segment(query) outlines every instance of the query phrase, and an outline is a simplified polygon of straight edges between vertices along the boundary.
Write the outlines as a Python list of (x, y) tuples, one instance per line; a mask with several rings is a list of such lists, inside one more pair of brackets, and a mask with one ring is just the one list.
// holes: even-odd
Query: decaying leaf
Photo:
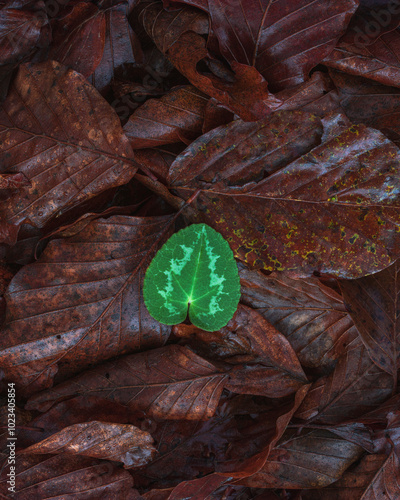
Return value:
[[(27, 500), (400, 500), (399, 285), (400, 223), (400, 2), (387, 0), (237, 0), (0, 0), (0, 375), (2, 394), (0, 445), (0, 497)], [(226, 251), (216, 253), (218, 245), (205, 231), (224, 242)], [(167, 241), (167, 258), (160, 257)]]
[[(255, 181), (239, 186), (230, 162), (215, 174), (214, 162), (220, 162), (221, 156), (229, 152), (239, 161), (240, 150), (228, 147), (225, 141), (220, 145), (226, 133), (226, 127), (212, 131), (193, 142), (174, 162), (170, 169), (170, 183), (182, 198), (187, 199), (198, 189), (202, 190), (193, 203), (201, 215), (201, 219), (221, 233), (230, 243), (237, 257), (249, 264), (271, 271), (286, 271), (297, 277), (306, 277), (315, 272), (327, 273), (345, 278), (355, 278), (381, 270), (394, 261), (399, 252), (399, 202), (400, 176), (397, 164), (400, 160), (399, 149), (379, 132), (361, 125), (337, 130), (334, 135), (299, 158), (286, 163), (265, 178), (256, 177)], [(263, 163), (258, 166), (256, 161), (249, 161), (258, 167), (258, 176), (268, 174)], [(239, 131), (235, 136), (236, 144), (246, 137), (246, 131)], [(277, 130), (278, 145), (285, 143), (286, 137)], [(289, 112), (281, 113), (282, 121), (293, 115)], [(304, 115), (304, 120), (317, 121), (316, 117)], [(270, 127), (269, 120), (262, 125)]]
[(124, 136), (120, 122), (113, 109), (81, 75), (55, 62), (49, 61), (37, 65), (22, 65), (5, 102), (0, 111), (0, 148), (1, 170), (8, 173), (22, 173), (30, 182), (30, 186), (11, 196), (1, 205), (0, 216), (9, 223), (16, 224), (26, 221), (40, 228), (52, 217), (110, 188), (128, 182), (137, 171), (132, 161), (133, 154), (128, 139)]
[(400, 322), (398, 318), (400, 309), (400, 264), (398, 260), (396, 263), (379, 273), (356, 280), (340, 282), (344, 300), (372, 360), (377, 366), (392, 376), (394, 380), (394, 388), (397, 384), (397, 373), (400, 367)]
[(195, 354), (190, 349), (174, 345), (123, 357), (115, 362), (109, 362), (82, 374), (62, 384), (37, 395), (29, 401), (28, 407), (44, 411), (55, 403), (77, 395), (94, 395), (126, 405), (133, 411), (143, 410), (158, 418), (199, 420), (209, 418), (215, 411), (227, 376), (213, 365)]
[(154, 246), (170, 220), (168, 216), (141, 218), (125, 216), (115, 216), (107, 219), (100, 219), (92, 222), (71, 238), (53, 240), (37, 262), (24, 267), (14, 278), (7, 291), (7, 315), (0, 342), (0, 365), (20, 387), (48, 388), (61, 363), (62, 369), (73, 373), (93, 363), (132, 351), (163, 345), (167, 340), (170, 328), (157, 322), (148, 314), (143, 302), (142, 289), (146, 258), (150, 260), (156, 249)]
[(51, 453), (81, 455), (90, 457), (123, 462), (125, 468), (140, 467), (151, 461), (156, 454), (152, 438), (149, 433), (143, 431), (131, 425), (93, 421), (69, 426), (42, 441), (23, 450), (24, 454), (47, 454)]
[[(140, 496), (137, 491), (133, 489), (133, 479), (127, 471), (117, 467), (110, 462), (86, 457), (61, 454), (56, 456), (48, 455), (22, 455), (18, 458), (16, 467), (15, 492), (20, 500), (30, 500), (36, 496), (44, 500), (49, 500), (55, 497), (72, 497), (79, 500), (96, 500), (107, 495), (116, 500), (126, 500), (128, 494), (130, 498), (139, 500)], [(10, 491), (7, 483), (6, 468), (4, 468), (1, 475), (0, 491), (5, 497), (9, 496)]]

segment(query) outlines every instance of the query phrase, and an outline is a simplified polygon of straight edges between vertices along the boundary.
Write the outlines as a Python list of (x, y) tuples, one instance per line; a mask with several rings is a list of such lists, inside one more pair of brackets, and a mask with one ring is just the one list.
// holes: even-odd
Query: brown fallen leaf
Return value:
[(22, 65), (4, 104), (0, 110), (0, 156), (2, 172), (23, 174), (30, 182), (30, 186), (22, 188), (1, 204), (0, 215), (7, 223), (18, 224), (25, 221), (40, 228), (50, 219), (108, 189), (128, 182), (137, 170), (128, 140), (124, 135), (118, 117), (111, 107), (81, 75), (55, 62), (47, 61), (36, 65)]
[(154, 147), (186, 140), (192, 140), (201, 134), (205, 109), (209, 98), (192, 86), (183, 86), (172, 90), (160, 99), (151, 99), (147, 101), (134, 112), (124, 126), (124, 132), (128, 138), (133, 149)]
[[(224, 386), (233, 392), (244, 394), (255, 394), (272, 398), (284, 397), (297, 391), (303, 385), (308, 383), (299, 361), (292, 347), (285, 337), (281, 334), (259, 314), (255, 311), (240, 304), (238, 309), (231, 321), (212, 337), (210, 353), (215, 357), (221, 352), (225, 350), (227, 346), (234, 345), (228, 356), (224, 356), (224, 360), (237, 366), (229, 373), (229, 377)], [(200, 331), (198, 336), (207, 342), (207, 332), (204, 337)], [(240, 347), (235, 353), (235, 345)], [(244, 366), (240, 365), (244, 357)]]
[[(102, 498), (113, 498), (113, 500), (140, 500), (140, 496), (137, 491), (133, 489), (133, 480), (128, 471), (117, 467), (113, 463), (75, 455), (60, 454), (55, 456), (49, 455), (40, 456), (30, 455), (22, 455), (18, 457), (16, 468), (16, 486), (15, 490), (18, 500), (31, 500), (35, 499), (46, 500), (57, 498), (73, 498), (77, 500), (98, 500)], [(5, 498), (9, 498), (9, 493), (6, 473), (8, 468), (4, 468), (0, 477), (0, 492)]]
[(43, 3), (36, 1), (32, 2), (2, 2), (0, 10), (0, 64), (3, 72), (7, 67), (2, 66), (19, 61), (28, 55), (33, 53), (40, 45), (40, 40), (43, 33), (47, 31), (48, 27), (48, 17), (45, 11)]
[(63, 401), (55, 405), (45, 412), (30, 420), (29, 427), (38, 429), (37, 433), (30, 430), (20, 429), (18, 433), (18, 447), (25, 448), (45, 439), (67, 427), (77, 424), (86, 423), (95, 420), (103, 422), (121, 424), (131, 424), (140, 427), (139, 422), (130, 420), (129, 416), (129, 412), (126, 406), (100, 398), (85, 395)]
[(325, 374), (334, 368), (335, 363), (346, 350), (349, 345), (358, 335), (352, 319), (346, 310), (342, 297), (332, 289), (322, 284), (318, 278), (313, 277), (306, 279), (293, 279), (281, 273), (273, 273), (268, 276), (259, 271), (251, 271), (244, 267), (240, 272), (242, 290), (242, 302), (258, 311), (288, 339), (303, 366), (317, 370), (320, 374)]
[(333, 112), (341, 112), (339, 96), (334, 84), (327, 74), (317, 71), (315, 71), (307, 81), (277, 93), (277, 97), (282, 100), (282, 104), (278, 109), (279, 111), (288, 110), (299, 110), (312, 113), (321, 117)]
[[(49, 52), (49, 58), (54, 60), (76, 71), (86, 77), (90, 76), (95, 70), (101, 61), (104, 49), (106, 29), (105, 13), (94, 4), (80, 1), (65, 7), (61, 12), (59, 17), (53, 20), (52, 24), (53, 32), (53, 38)], [(85, 53), (91, 53), (91, 58), (85, 57)]]
[[(236, 257), (253, 266), (272, 271), (287, 271), (294, 277), (307, 277), (316, 272), (330, 274), (344, 278), (355, 278), (378, 271), (386, 267), (396, 259), (400, 249), (398, 228), (400, 223), (398, 191), (400, 184), (399, 168), (400, 154), (398, 148), (379, 132), (359, 124), (343, 130), (339, 123), (321, 144), (299, 158), (284, 165), (264, 179), (243, 185), (236, 177), (230, 162), (215, 176), (213, 169), (223, 155), (231, 151), (231, 144), (241, 142), (247, 137), (246, 132), (240, 130), (226, 139), (226, 127), (205, 134), (190, 145), (172, 164), (169, 174), (170, 184), (185, 201), (199, 189), (200, 193), (192, 204), (201, 214), (199, 218), (221, 233), (230, 242)], [(292, 116), (294, 112), (282, 112), (282, 121)], [(238, 150), (230, 155), (241, 163)], [(315, 121), (315, 117), (304, 116), (304, 120)], [(286, 143), (283, 134), (277, 143)]]
[(170, 216), (140, 218), (125, 216), (114, 216), (107, 219), (98, 219), (91, 222), (73, 237), (51, 241), (38, 262), (25, 266), (16, 274), (7, 291), (7, 315), (0, 342), (0, 365), (7, 373), (7, 377), (29, 392), (48, 387), (59, 368), (64, 375), (75, 373), (91, 364), (128, 352), (163, 345), (169, 336), (170, 328), (154, 320), (148, 313), (143, 303), (142, 290), (143, 273), (146, 260), (151, 258), (164, 231), (169, 229)]
[(321, 490), (311, 490), (306, 492), (303, 500), (375, 500), (380, 497), (393, 499), (397, 500), (399, 497), (398, 493), (400, 484), (398, 474), (399, 466), (398, 459), (393, 456), (388, 458), (383, 454), (373, 454), (362, 457), (360, 461), (345, 471), (341, 478), (337, 481)]
[[(256, 68), (234, 61), (231, 65), (232, 70), (211, 55), (206, 48), (206, 40), (199, 34), (208, 33), (208, 19), (199, 11), (186, 7), (178, 11), (170, 12), (165, 11), (160, 4), (152, 3), (144, 6), (140, 14), (144, 27), (157, 46), (171, 61), (178, 71), (184, 75), (193, 85), (206, 94), (216, 99), (223, 105), (240, 116), (243, 120), (253, 121), (268, 115), (281, 104), (281, 100), (274, 96), (268, 89), (268, 83)], [(207, 71), (202, 71), (199, 66), (202, 63), (207, 66)], [(169, 29), (165, 30), (166, 25)]]
[(151, 435), (147, 432), (143, 431), (132, 425), (92, 421), (91, 422), (81, 423), (69, 426), (47, 438), (19, 452), (25, 454), (46, 454), (50, 453), (80, 455), (114, 461), (123, 462), (125, 468), (140, 467), (152, 461), (156, 454)]
[(269, 488), (282, 487), (290, 489), (299, 488), (311, 488), (315, 487), (322, 488), (338, 480), (347, 468), (362, 456), (362, 450), (359, 446), (339, 438), (327, 431), (318, 430), (304, 431), (299, 435), (296, 431), (290, 430), (285, 433), (278, 444), (271, 452), (262, 468), (254, 474), (244, 479), (238, 480), (237, 483), (255, 488)]
[(190, 349), (176, 345), (169, 346), (119, 358), (117, 361), (106, 363), (86, 372), (64, 383), (37, 395), (29, 400), (27, 407), (44, 411), (57, 402), (78, 395), (94, 395), (126, 405), (133, 411), (145, 411), (157, 418), (199, 420), (210, 418), (214, 413), (225, 383), (227, 375), (219, 370), (212, 364), (193, 353)]
[[(173, 187), (197, 185), (203, 189), (213, 185), (242, 186), (251, 181), (259, 181), (268, 176), (307, 153), (320, 143), (323, 130), (321, 121), (311, 114), (299, 112), (278, 112), (263, 120), (249, 123), (238, 120), (212, 130), (198, 139), (176, 158), (169, 171), (169, 182)], [(292, 125), (288, 127), (289, 120)]]
[(327, 55), (331, 52), (340, 36), (346, 28), (352, 15), (358, 6), (358, 1), (346, 0), (328, 4), (322, 0), (293, 1), (284, 3), (276, 2), (249, 0), (236, 3), (227, 3), (220, 0), (179, 0), (179, 2), (201, 8), (209, 13), (211, 22), (209, 46), (214, 52), (218, 50), (230, 63), (234, 61), (251, 66), (255, 66), (258, 70), (271, 84), (274, 91), (290, 87), (307, 80), (310, 69), (315, 66)]
[(217, 495), (223, 493), (224, 488), (230, 488), (229, 485), (223, 485), (227, 482), (226, 478), (217, 474), (210, 474), (201, 478), (188, 481), (183, 481), (174, 488), (161, 490), (152, 490), (144, 494), (143, 497), (146, 500), (180, 500), (184, 497), (193, 500), (208, 500)]
[(217, 472), (226, 479), (245, 477), (255, 472), (263, 465), (270, 451), (283, 434), (296, 409), (307, 392), (308, 387), (302, 387), (295, 396), (279, 403), (256, 405), (249, 397), (238, 396), (221, 402), (215, 415), (207, 421), (189, 421), (185, 420), (167, 421), (149, 417), (147, 427), (157, 443), (158, 456), (156, 460), (147, 466), (146, 471), (135, 471), (134, 475), (136, 484), (143, 483), (147, 486), (157, 480), (165, 487), (180, 481)]
[(353, 75), (362, 76), (386, 85), (399, 87), (400, 62), (398, 56), (398, 52), (400, 44), (400, 33), (398, 11), (393, 16), (392, 6), (388, 4), (389, 10), (382, 9), (384, 18), (377, 12), (371, 9), (361, 7), (355, 14), (346, 32), (332, 51), (322, 62), (327, 66)]
[(398, 319), (400, 307), (400, 262), (396, 261), (393, 265), (379, 273), (356, 280), (347, 281), (341, 280), (340, 285), (347, 308), (357, 328), (370, 357), (375, 364), (393, 377), (393, 388), (397, 387), (397, 374), (400, 367), (400, 325)]
[(296, 413), (296, 417), (309, 422), (319, 422), (333, 425), (341, 423), (349, 419), (359, 417), (369, 411), (376, 408), (391, 395), (393, 388), (393, 378), (388, 374), (380, 369), (371, 361), (361, 341), (358, 337), (350, 343), (345, 354), (340, 357), (333, 371), (330, 375), (322, 377), (313, 383), (306, 397)]
[(330, 74), (337, 88), (338, 97), (341, 106), (353, 123), (363, 123), (368, 126), (379, 130), (383, 133), (399, 147), (400, 141), (400, 89), (396, 87), (383, 85), (375, 81), (362, 77), (350, 75), (339, 71), (330, 70)]
[(109, 94), (114, 78), (121, 77), (131, 78), (136, 67), (142, 65), (144, 61), (144, 57), (140, 43), (128, 20), (128, 15), (132, 6), (136, 1), (121, 2), (118, 0), (104, 0), (98, 3), (101, 7), (105, 22), (105, 33), (104, 48), (101, 59), (99, 64), (89, 78), (89, 80), (92, 84), (101, 94), (105, 96)]
[[(258, 437), (257, 441), (260, 449), (250, 457), (243, 459), (237, 451), (232, 453), (230, 460), (221, 460), (217, 470), (226, 476), (233, 477), (237, 479), (249, 477), (261, 470), (268, 461), (271, 453), (278, 442), (284, 434), (290, 421), (307, 394), (310, 387), (309, 385), (305, 385), (297, 391), (292, 401), (283, 405), (281, 407), (266, 413), (262, 416), (268, 421), (270, 418), (275, 425), (268, 424), (263, 427), (256, 424), (254, 427), (256, 436), (254, 436), (251, 429), (242, 430), (243, 438), (251, 440), (251, 438)], [(262, 435), (257, 436), (261, 429)], [(238, 443), (240, 450), (240, 440)], [(234, 460), (235, 453), (237, 458)]]

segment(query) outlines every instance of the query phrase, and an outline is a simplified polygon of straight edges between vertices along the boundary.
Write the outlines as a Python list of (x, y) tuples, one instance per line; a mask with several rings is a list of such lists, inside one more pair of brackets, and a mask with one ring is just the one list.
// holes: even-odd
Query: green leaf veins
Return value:
[(222, 235), (206, 224), (194, 224), (173, 235), (158, 252), (148, 267), (144, 282), (144, 301), (149, 312), (156, 320), (168, 325), (182, 323), (186, 318), (189, 311), (189, 320), (196, 326), (207, 331), (215, 331), (226, 325), (236, 311), (240, 296), (240, 282), (236, 263), (231, 248)]

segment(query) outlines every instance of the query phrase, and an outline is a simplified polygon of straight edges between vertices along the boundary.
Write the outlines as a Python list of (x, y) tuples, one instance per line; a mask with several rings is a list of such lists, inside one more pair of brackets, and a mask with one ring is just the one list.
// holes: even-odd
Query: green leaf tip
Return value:
[(236, 262), (232, 251), (228, 243), (222, 235), (206, 224), (194, 224), (173, 234), (158, 252), (150, 264), (146, 272), (143, 291), (145, 304), (151, 316), (163, 324), (171, 325), (183, 322), (186, 318), (189, 310), (189, 318), (193, 325), (207, 331), (216, 331), (226, 325), (233, 316), (237, 308), (240, 297), (240, 281)]

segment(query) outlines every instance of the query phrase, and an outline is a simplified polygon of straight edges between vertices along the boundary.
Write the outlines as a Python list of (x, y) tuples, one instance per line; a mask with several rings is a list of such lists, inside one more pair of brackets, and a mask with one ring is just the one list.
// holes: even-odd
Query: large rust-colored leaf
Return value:
[[(379, 132), (361, 125), (348, 128), (342, 131), (340, 126), (320, 145), (298, 159), (293, 161), (257, 183), (250, 183), (239, 189), (230, 162), (216, 175), (213, 171), (214, 157), (217, 163), (227, 151), (226, 145), (219, 149), (218, 143), (225, 135), (225, 128), (212, 131), (193, 142), (174, 162), (170, 169), (170, 182), (182, 198), (187, 199), (198, 189), (202, 190), (192, 205), (201, 213), (200, 219), (213, 227), (229, 241), (236, 256), (252, 265), (270, 270), (289, 271), (298, 277), (310, 275), (316, 271), (348, 278), (355, 278), (381, 270), (393, 262), (399, 253), (400, 219), (399, 205), (400, 177), (398, 166), (400, 155), (398, 148)], [(283, 112), (289, 121), (294, 112)], [(244, 135), (239, 133), (235, 137), (238, 142)], [(219, 151), (209, 159), (210, 151)], [(237, 163), (241, 157), (236, 155)]]
[[(113, 500), (140, 499), (139, 494), (133, 488), (133, 480), (128, 471), (122, 469), (107, 461), (102, 461), (91, 458), (75, 456), (62, 455), (53, 456), (49, 455), (41, 456), (19, 456), (16, 462), (16, 485), (14, 498), (21, 500), (32, 500), (36, 499), (45, 500), (71, 498), (78, 500), (98, 500), (102, 498), (112, 498)], [(0, 485), (0, 493), (6, 498), (11, 498), (6, 476), (7, 468), (3, 468)]]
[(363, 342), (373, 362), (380, 368), (392, 376), (394, 381), (394, 388), (397, 384), (397, 374), (400, 367), (400, 264), (398, 260), (396, 263), (379, 273), (356, 280), (341, 280), (340, 285), (346, 305), (357, 327)]
[(9, 379), (21, 386), (42, 388), (48, 386), (61, 363), (63, 372), (72, 373), (89, 365), (129, 351), (163, 345), (168, 338), (170, 327), (162, 325), (150, 317), (144, 305), (141, 291), (146, 254), (151, 259), (150, 250), (157, 240), (169, 221), (169, 217), (159, 217), (139, 218), (126, 216), (116, 216), (93, 221), (72, 238), (52, 240), (37, 262), (23, 267), (14, 278), (7, 291), (7, 317), (0, 341), (0, 364)]
[(305, 81), (310, 70), (332, 51), (338, 39), (346, 28), (351, 16), (358, 6), (358, 0), (349, 0), (327, 3), (322, 0), (292, 0), (284, 2), (273, 2), (269, 0), (242, 0), (238, 2), (225, 2), (221, 0), (180, 0), (178, 2), (200, 7), (210, 14), (212, 35), (218, 40), (211, 40), (211, 49), (218, 48), (228, 61), (234, 61), (251, 66), (255, 66), (270, 84), (273, 91), (278, 91)]
[(318, 379), (311, 387), (295, 416), (304, 420), (329, 424), (338, 424), (352, 418), (359, 417), (368, 411), (374, 409), (389, 397), (393, 389), (393, 380), (391, 376), (377, 367), (370, 359), (360, 339), (356, 338), (348, 347), (346, 353), (340, 357), (333, 372), (329, 375)]
[(210, 418), (214, 413), (224, 386), (226, 375), (209, 362), (193, 353), (190, 349), (176, 345), (170, 345), (165, 347), (120, 358), (116, 361), (108, 362), (33, 397), (28, 403), (28, 407), (44, 411), (56, 402), (76, 395), (96, 395), (126, 405), (133, 411), (143, 410), (159, 418), (198, 420)]
[(51, 218), (112, 187), (126, 183), (137, 172), (131, 159), (133, 154), (128, 139), (124, 136), (118, 117), (111, 107), (81, 75), (54, 62), (49, 61), (36, 65), (22, 65), (7, 98), (0, 111), (0, 158), (2, 171), (13, 173), (22, 172), (32, 185), (14, 194), (1, 205), (0, 215), (11, 223), (16, 224), (26, 221), (40, 228)]
[(303, 366), (326, 371), (333, 368), (336, 361), (345, 351), (348, 345), (357, 337), (358, 333), (340, 295), (330, 288), (322, 284), (319, 279), (312, 277), (308, 279), (293, 279), (281, 273), (274, 273), (268, 276), (259, 271), (251, 271), (243, 267), (240, 273), (242, 289), (241, 301), (254, 308), (260, 313), (288, 339)]
[(283, 435), (279, 444), (271, 451), (266, 462), (260, 470), (247, 478), (239, 480), (238, 483), (257, 488), (301, 488), (324, 487), (338, 480), (347, 468), (362, 455), (362, 448), (357, 445), (344, 440), (327, 431), (319, 430), (303, 431), (299, 436), (296, 431), (290, 430)]
[(201, 134), (205, 110), (209, 98), (192, 86), (183, 86), (172, 90), (162, 98), (149, 100), (137, 109), (130, 117), (128, 121), (124, 126), (124, 131), (133, 149), (161, 146), (165, 144), (184, 141), (186, 144)]
[(147, 432), (143, 431), (132, 425), (92, 421), (70, 426), (31, 446), (21, 451), (26, 454), (72, 454), (123, 462), (125, 468), (140, 467), (145, 465), (153, 459), (156, 454), (151, 435)]

